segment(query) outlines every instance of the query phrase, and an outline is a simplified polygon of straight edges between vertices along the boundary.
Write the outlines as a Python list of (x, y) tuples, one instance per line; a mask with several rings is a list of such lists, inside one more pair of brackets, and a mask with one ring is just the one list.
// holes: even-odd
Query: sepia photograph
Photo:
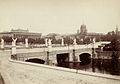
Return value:
[(0, 84), (120, 84), (120, 0), (0, 0)]

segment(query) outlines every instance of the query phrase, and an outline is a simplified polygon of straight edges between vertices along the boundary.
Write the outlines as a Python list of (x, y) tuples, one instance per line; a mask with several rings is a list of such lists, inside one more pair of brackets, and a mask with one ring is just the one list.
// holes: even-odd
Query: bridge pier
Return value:
[(70, 53), (69, 54), (69, 61), (73, 61), (73, 56), (72, 55), (74, 54)]

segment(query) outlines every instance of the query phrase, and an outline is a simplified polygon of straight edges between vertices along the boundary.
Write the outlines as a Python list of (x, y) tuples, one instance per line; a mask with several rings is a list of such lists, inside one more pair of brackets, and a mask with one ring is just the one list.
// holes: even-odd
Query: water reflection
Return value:
[(87, 71), (98, 73), (109, 74), (116, 75), (120, 75), (120, 60), (118, 59), (90, 59), (90, 60), (83, 62), (74, 63), (72, 62), (65, 62), (57, 65), (57, 66), (69, 68), (82, 70)]

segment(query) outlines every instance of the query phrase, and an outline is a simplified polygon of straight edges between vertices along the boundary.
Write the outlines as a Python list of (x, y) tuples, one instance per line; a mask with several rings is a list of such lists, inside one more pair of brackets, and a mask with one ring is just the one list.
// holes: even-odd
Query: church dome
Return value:
[(83, 24), (82, 23), (81, 28), (86, 28), (86, 26), (87, 25)]

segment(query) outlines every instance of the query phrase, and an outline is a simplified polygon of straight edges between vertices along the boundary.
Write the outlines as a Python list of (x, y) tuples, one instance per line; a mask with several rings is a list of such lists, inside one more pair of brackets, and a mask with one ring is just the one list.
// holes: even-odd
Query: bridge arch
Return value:
[(69, 62), (69, 53), (61, 53), (56, 55), (57, 61), (58, 66), (59, 65), (63, 64), (63, 65), (67, 63), (65, 62)]
[(91, 63), (91, 54), (89, 53), (81, 53), (79, 56), (79, 60), (80, 60), (82, 65), (86, 65)]
[(24, 61), (29, 62), (42, 64), (45, 64), (45, 60), (38, 58), (30, 58)]

